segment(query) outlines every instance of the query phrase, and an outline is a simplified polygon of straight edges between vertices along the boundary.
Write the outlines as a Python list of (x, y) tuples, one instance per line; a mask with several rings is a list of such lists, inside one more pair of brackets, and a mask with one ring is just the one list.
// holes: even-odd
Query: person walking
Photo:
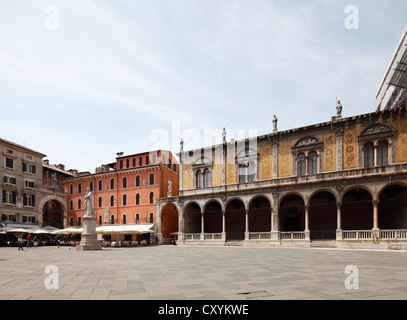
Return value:
[(28, 234), (26, 241), (27, 239), (27, 249), (31, 247), (31, 244), (32, 238), (30, 234)]
[(33, 240), (34, 248), (38, 247), (37, 246), (37, 238), (35, 235)]
[(23, 250), (23, 240), (21, 235), (20, 234), (17, 241), (18, 245), (18, 251), (20, 251), (20, 248), (22, 252)]

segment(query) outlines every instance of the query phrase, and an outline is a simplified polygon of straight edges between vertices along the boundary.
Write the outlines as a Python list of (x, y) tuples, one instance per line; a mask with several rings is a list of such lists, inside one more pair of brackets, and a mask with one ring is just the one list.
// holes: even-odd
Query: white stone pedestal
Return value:
[(77, 250), (83, 250), (81, 251), (90, 250), (100, 250), (103, 248), (97, 239), (96, 228), (96, 216), (86, 216), (86, 214), (83, 218), (83, 232), (81, 236), (81, 240), (80, 245), (76, 246)]

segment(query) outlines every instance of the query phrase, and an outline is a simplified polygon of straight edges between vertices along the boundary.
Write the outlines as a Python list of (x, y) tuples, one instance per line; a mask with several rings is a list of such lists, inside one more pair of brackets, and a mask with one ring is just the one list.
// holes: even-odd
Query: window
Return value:
[(73, 226), (73, 217), (70, 217), (69, 221), (69, 225), (72, 226)]
[(26, 222), (31, 223), (35, 223), (35, 216), (23, 216), (23, 222), (26, 223)]
[(372, 142), (369, 142), (364, 145), (364, 167), (367, 168), (373, 168), (374, 164), (374, 146)]
[(150, 204), (154, 204), (154, 192), (150, 192), (149, 197), (149, 202)]
[(140, 185), (140, 176), (138, 175), (137, 174), (135, 183), (136, 187), (139, 187)]
[(127, 223), (127, 218), (126, 214), (123, 214), (122, 219), (122, 223), (125, 224)]
[(98, 217), (98, 224), (101, 225), (102, 225), (102, 217), (100, 214)]
[(130, 167), (129, 160), (128, 158), (126, 161), (126, 167), (129, 168)]
[(82, 224), (82, 218), (80, 217), (79, 216), (77, 220), (78, 222), (78, 226), (81, 226)]
[(122, 198), (122, 205), (125, 206), (127, 205), (127, 196), (125, 193)]
[(73, 194), (73, 184), (70, 184), (69, 189), (69, 194)]
[(34, 207), (35, 205), (35, 195), (31, 194), (23, 194), (23, 202), (24, 206), (29, 206)]
[(133, 167), (136, 167), (136, 160), (137, 159), (133, 158)]
[(150, 213), (149, 216), (149, 223), (154, 223), (154, 213)]
[(34, 181), (26, 180), (25, 181), (25, 187), (30, 189), (34, 189), (35, 186)]
[(89, 187), (90, 191), (93, 191), (93, 181), (90, 181), (89, 183)]
[(111, 196), (110, 199), (110, 205), (112, 208), (115, 204), (115, 201), (114, 196)]
[(388, 164), (388, 142), (383, 140), (382, 140), (378, 142), (377, 149), (377, 166), (387, 166)]
[(78, 199), (78, 207), (76, 208), (81, 209), (81, 199)]
[(120, 169), (123, 169), (123, 160), (120, 160)]
[[(15, 185), (16, 183), (16, 178), (14, 177), (5, 176), (3, 177), (3, 181), (6, 185), (7, 184)], [(27, 184), (27, 180), (26, 183)], [(27, 187), (27, 185), (25, 186)]]
[(115, 221), (114, 216), (115, 215), (111, 215), (111, 222), (109, 223), (114, 224)]
[[(243, 150), (239, 152), (237, 156), (235, 166), (236, 164), (236, 183), (250, 183), (256, 181), (258, 173), (258, 169), (259, 157), (258, 153), (251, 149), (250, 149), (249, 145), (245, 145)], [(240, 147), (243, 148), (243, 146)]]
[(151, 173), (149, 176), (149, 183), (150, 185), (154, 185), (155, 181), (155, 177), (154, 173)]
[(135, 204), (138, 205), (140, 204), (140, 194), (136, 194), (136, 197)]
[(24, 162), (22, 163), (23, 171), (23, 172), (32, 173), (30, 174), (35, 174), (36, 172), (36, 166), (34, 165), (28, 164)]
[(12, 191), (3, 189), (3, 200), (2, 198), (3, 203), (8, 204), (16, 204), (17, 191)]
[(177, 168), (175, 162), (173, 165), (173, 170), (176, 174), (177, 171)]
[(103, 190), (103, 184), (102, 180), (99, 180), (98, 183), (98, 190), (101, 191)]
[(69, 210), (73, 210), (73, 200), (70, 200), (69, 205)]
[(142, 166), (143, 164), (143, 160), (141, 156), (139, 159), (139, 166)]
[(103, 202), (103, 201), (102, 197), (99, 197), (98, 200), (98, 207), (101, 208), (102, 208)]
[(313, 151), (308, 154), (308, 174), (317, 174), (317, 153)]
[(136, 213), (135, 222), (137, 224), (141, 223), (140, 222), (140, 214), (138, 213)]
[(201, 170), (198, 170), (196, 174), (196, 188), (202, 188), (203, 184), (203, 175)]
[(204, 188), (208, 188), (209, 186), (209, 180), (210, 180), (209, 178), (210, 174), (208, 169), (205, 169), (203, 175), (203, 186)]
[(127, 188), (127, 177), (123, 177), (122, 182), (122, 186), (123, 188)]
[(146, 156), (146, 165), (149, 165), (149, 156)]
[(115, 187), (114, 178), (111, 178), (110, 181), (110, 189), (114, 189)]
[(305, 176), (306, 159), (304, 154), (302, 153), (297, 156), (297, 176)]
[(82, 193), (82, 186), (80, 182), (78, 185), (78, 193)]
[(10, 158), (6, 158), (6, 168), (13, 169), (14, 167), (14, 160)]

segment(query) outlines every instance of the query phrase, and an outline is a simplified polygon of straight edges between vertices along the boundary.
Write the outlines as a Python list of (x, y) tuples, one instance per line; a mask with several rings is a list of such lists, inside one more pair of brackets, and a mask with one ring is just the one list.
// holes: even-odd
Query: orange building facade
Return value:
[[(106, 225), (153, 224), (157, 223), (156, 202), (159, 198), (178, 195), (178, 177), (179, 165), (177, 161), (169, 151), (158, 150), (150, 152), (117, 157), (116, 162), (98, 167), (93, 174), (89, 172), (76, 173), (75, 177), (65, 180), (65, 187), (68, 194), (67, 226), (82, 226), (85, 212), (84, 203), (84, 197), (89, 187), (92, 191), (94, 212), (97, 218), (97, 225)], [(168, 218), (169, 223), (177, 223), (177, 211), (168, 213), (169, 218), (174, 215), (175, 219)], [(176, 229), (175, 225), (168, 229)]]

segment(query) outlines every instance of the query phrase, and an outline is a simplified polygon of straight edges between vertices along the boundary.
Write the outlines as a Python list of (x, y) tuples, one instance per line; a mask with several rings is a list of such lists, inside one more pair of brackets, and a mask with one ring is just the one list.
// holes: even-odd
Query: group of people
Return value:
[[(32, 247), (33, 244), (35, 249), (36, 248), (38, 243), (37, 237), (35, 235), (33, 239), (30, 234), (28, 234), (26, 240), (27, 243), (26, 244), (27, 249)], [(19, 235), (18, 238), (17, 242), (18, 244), (18, 251), (22, 250), (23, 252), (23, 239), (22, 235)]]

